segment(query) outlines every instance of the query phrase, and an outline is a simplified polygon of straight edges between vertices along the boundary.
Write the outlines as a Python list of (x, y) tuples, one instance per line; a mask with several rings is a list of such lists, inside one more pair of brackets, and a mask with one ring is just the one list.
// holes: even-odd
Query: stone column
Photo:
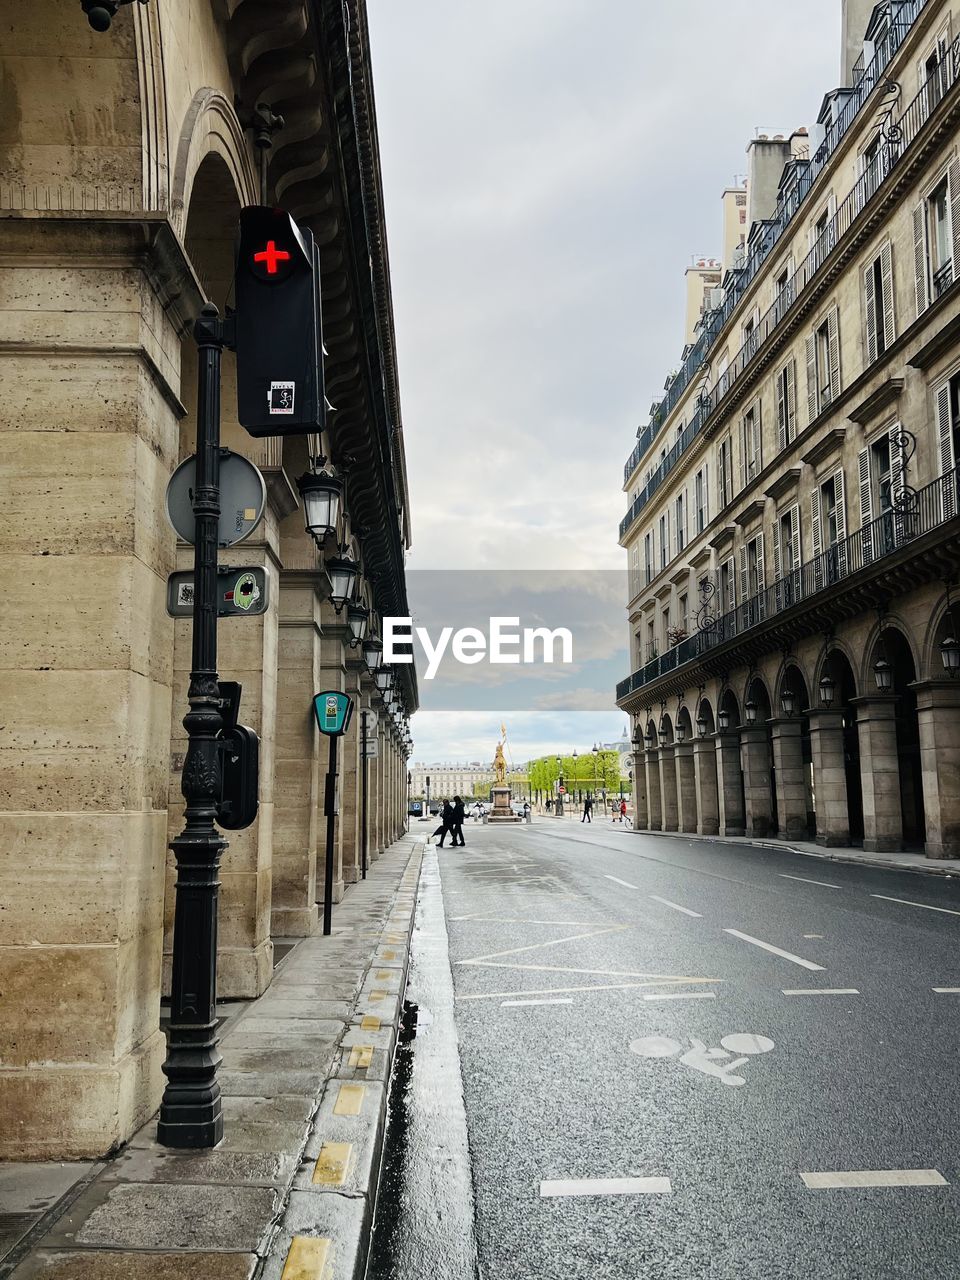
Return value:
[(784, 717), (771, 721), (772, 744), (777, 800), (777, 814), (780, 837), (791, 840), (804, 840), (807, 836), (807, 791), (804, 769), (802, 742), (802, 721), (798, 718)]
[(649, 812), (648, 830), (653, 831), (661, 831), (663, 822), (662, 795), (659, 764), (659, 751), (654, 748), (645, 751), (645, 766), (646, 788)]
[(808, 711), (813, 765), (816, 821), (816, 842), (826, 847), (844, 847), (850, 845), (850, 830), (844, 748), (843, 712), (839, 709), (823, 709)]
[(650, 819), (648, 804), (645, 760), (643, 751), (636, 751), (633, 755), (633, 791), (634, 825), (636, 829), (643, 829), (648, 828)]
[(666, 832), (679, 831), (679, 822), (677, 790), (677, 773), (674, 743), (660, 747), (659, 754), (661, 793), (662, 830)]
[(361, 721), (362, 702), (361, 687), (362, 662), (359, 650), (346, 647), (345, 652), (346, 664), (345, 687), (354, 707), (350, 725), (340, 744), (340, 823), (342, 834), (342, 864), (344, 885), (355, 883), (361, 878), (360, 861), (360, 757), (362, 732)]
[(746, 834), (743, 774), (739, 731), (735, 730), (728, 732), (717, 732), (715, 740), (720, 833), (726, 836), (740, 837)]
[(715, 741), (710, 737), (697, 739), (693, 746), (694, 766), (697, 814), (697, 833), (703, 835), (715, 835), (719, 833), (720, 825), (717, 762), (717, 751)]
[(860, 740), (861, 773), (864, 816), (864, 851), (897, 851), (902, 848), (903, 838), (899, 764), (896, 730), (896, 696), (879, 694), (854, 699)]
[(914, 685), (917, 696), (926, 838), (925, 851), (928, 858), (960, 857), (960, 685), (954, 681), (941, 679)]
[[(174, 568), (175, 538), (163, 514), (165, 486), (179, 455), (181, 334), (202, 303), (174, 236), (153, 222), (87, 214), (70, 219), (38, 214), (3, 219), (4, 287), (0, 303), (4, 396), (0, 425), (0, 466), (6, 479), (0, 545), (9, 588), (0, 620), (2, 731), (0, 738), (0, 870), (4, 907), (0, 929), (0, 1158), (53, 1160), (99, 1157), (129, 1138), (159, 1104), (165, 1048), (159, 1020), (174, 623), (165, 614), (166, 577)], [(84, 60), (84, 77), (112, 77), (102, 105), (114, 122), (119, 61), (108, 55)], [(58, 139), (70, 108), (39, 91), (48, 107), (45, 140)], [(119, 91), (136, 114), (136, 66)], [(90, 148), (36, 147), (58, 153), (63, 164)], [(9, 140), (16, 140), (21, 114), (8, 115)], [(16, 101), (16, 71), (10, 62), (8, 91)]]
[(696, 786), (693, 742), (677, 743), (674, 749), (675, 753), (677, 781), (678, 829), (683, 832), (696, 833), (698, 825), (697, 794)]
[(317, 929), (317, 846), (321, 800), (320, 771), (321, 739), (312, 709), (312, 696), (320, 690), (320, 609), (315, 572), (281, 573), (280, 580), (277, 715), (275, 754), (276, 772), (274, 810), (271, 930), (273, 937), (306, 937)]
[(765, 724), (740, 729), (741, 758), (744, 783), (745, 809), (745, 832), (747, 836), (764, 837), (773, 834), (773, 819), (770, 769), (771, 765), (769, 731)]

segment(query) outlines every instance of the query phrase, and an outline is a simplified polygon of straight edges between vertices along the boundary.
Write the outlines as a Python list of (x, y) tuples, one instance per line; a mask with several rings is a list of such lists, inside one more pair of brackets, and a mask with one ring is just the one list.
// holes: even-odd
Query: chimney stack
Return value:
[(868, 24), (877, 0), (842, 0), (842, 40), (841, 63), (841, 87), (851, 87), (853, 83), (853, 67), (863, 51), (863, 44)]

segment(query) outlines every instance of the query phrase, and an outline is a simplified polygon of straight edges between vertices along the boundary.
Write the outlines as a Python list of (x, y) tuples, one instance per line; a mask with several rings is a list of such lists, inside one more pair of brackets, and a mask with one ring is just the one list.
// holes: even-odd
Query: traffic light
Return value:
[(235, 281), (238, 420), (253, 437), (317, 433), (323, 425), (324, 404), (320, 308), (319, 253), (309, 230), (299, 227), (286, 211), (264, 206), (249, 206), (241, 210)]

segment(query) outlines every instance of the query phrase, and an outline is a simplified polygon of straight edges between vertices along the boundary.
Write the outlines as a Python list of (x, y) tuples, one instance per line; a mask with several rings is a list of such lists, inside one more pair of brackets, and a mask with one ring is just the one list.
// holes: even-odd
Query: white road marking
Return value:
[(801, 1177), (808, 1189), (825, 1189), (879, 1187), (934, 1186), (948, 1186), (947, 1180), (935, 1169), (916, 1169), (912, 1170), (863, 1170), (857, 1171), (800, 1173)]
[(649, 894), (650, 898), (666, 906), (684, 914), (696, 918), (703, 918), (701, 914), (654, 894)]
[(611, 875), (605, 875), (605, 878), (624, 887), (627, 887), (633, 889), (638, 889), (638, 886)]
[(675, 1000), (690, 999), (716, 999), (716, 992), (693, 992), (689, 993), (661, 994), (647, 995), (642, 996), (645, 1001)]
[(786, 996), (815, 996), (860, 995), (859, 990), (850, 988), (846, 989), (835, 989), (824, 988), (820, 989), (785, 989), (781, 992)]
[(637, 982), (591, 985), (521, 991), (466, 994), (457, 996), (457, 1000), (466, 1001), (509, 998), (519, 996), (542, 995), (648, 988), (652, 986), (677, 985), (683, 982), (719, 982), (719, 979), (695, 979), (666, 979)]
[(670, 1179), (665, 1177), (635, 1177), (623, 1178), (542, 1181), (540, 1185), (540, 1198), (652, 1194), (669, 1194), (673, 1191)]
[(905, 900), (884, 895), (872, 894), (872, 897), (904, 905), (908, 905), (941, 913), (950, 914), (956, 916), (960, 916), (960, 911), (951, 910)]
[(824, 967), (804, 959), (770, 944), (734, 929), (724, 929), (724, 932), (758, 947), (807, 969), (813, 971), (825, 971)]
[(960, 987), (936, 987), (932, 989), (935, 993), (942, 994), (960, 994)]
[(784, 873), (779, 873), (781, 878), (787, 878), (792, 880), (811, 884), (838, 890), (842, 887), (834, 884), (817, 880), (797, 876)]
[(543, 1000), (505, 1000), (501, 1003), (501, 1007), (526, 1007), (550, 1005), (573, 1005), (573, 999), (545, 999)]
[[(517, 947), (494, 953), (489, 953), (463, 961), (457, 962), (462, 965), (474, 965), (496, 960), (508, 956), (515, 955), (559, 945), (569, 942), (602, 936), (604, 934), (620, 931), (631, 927), (627, 925), (599, 926), (586, 932), (553, 939), (549, 939), (541, 943), (533, 944)], [(523, 967), (521, 966), (498, 966), (502, 967)]]

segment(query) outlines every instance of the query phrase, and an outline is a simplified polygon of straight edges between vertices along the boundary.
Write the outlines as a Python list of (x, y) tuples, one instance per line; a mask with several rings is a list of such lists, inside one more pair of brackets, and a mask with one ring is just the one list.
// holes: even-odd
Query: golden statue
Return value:
[(497, 784), (502, 787), (506, 785), (507, 779), (507, 765), (503, 751), (503, 742), (498, 742), (493, 763), (494, 770)]

